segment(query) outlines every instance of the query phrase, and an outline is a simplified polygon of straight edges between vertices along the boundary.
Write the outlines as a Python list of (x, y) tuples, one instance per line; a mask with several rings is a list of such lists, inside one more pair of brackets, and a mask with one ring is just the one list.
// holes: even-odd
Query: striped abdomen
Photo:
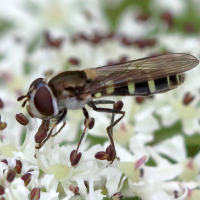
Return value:
[(142, 82), (140, 83), (128, 82), (126, 86), (120, 87), (121, 86), (115, 87), (109, 87), (105, 90), (100, 92), (100, 93), (95, 94), (96, 97), (107, 96), (147, 96), (168, 91), (173, 89), (177, 87), (184, 82), (184, 76), (182, 75), (175, 75), (171, 76), (154, 80)]

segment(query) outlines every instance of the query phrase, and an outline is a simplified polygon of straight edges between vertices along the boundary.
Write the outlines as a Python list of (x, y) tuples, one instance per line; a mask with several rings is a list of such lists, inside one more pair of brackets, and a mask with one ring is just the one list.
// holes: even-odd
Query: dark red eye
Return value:
[(34, 104), (39, 113), (46, 117), (51, 116), (54, 114), (54, 109), (52, 100), (52, 96), (50, 92), (47, 88), (48, 87), (43, 86), (39, 88), (36, 93), (34, 97)]

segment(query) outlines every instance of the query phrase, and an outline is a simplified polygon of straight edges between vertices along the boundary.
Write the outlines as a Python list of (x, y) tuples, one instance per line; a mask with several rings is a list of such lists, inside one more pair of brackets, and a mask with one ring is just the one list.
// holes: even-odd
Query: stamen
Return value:
[(15, 168), (14, 168), (17, 174), (20, 174), (22, 169), (22, 162), (21, 161), (16, 159), (16, 164)]
[(74, 185), (70, 184), (69, 189), (70, 190), (75, 194), (77, 194), (79, 191), (79, 187), (78, 187)]
[(192, 95), (188, 92), (189, 93), (186, 93), (183, 100), (183, 104), (186, 105), (187, 105), (194, 100), (194, 96)]
[(20, 114), (16, 114), (15, 117), (16, 119), (21, 125), (26, 126), (29, 122), (29, 121), (21, 112)]
[(8, 165), (8, 163), (7, 159), (2, 159), (4, 160), (0, 161)]
[(73, 150), (70, 155), (70, 161), (72, 166), (74, 166), (78, 164), (81, 158), (82, 154), (80, 151), (77, 155), (77, 150)]
[(103, 151), (100, 151), (95, 154), (95, 158), (101, 160), (107, 160), (108, 156), (108, 154), (107, 153)]
[(178, 198), (179, 197), (178, 192), (177, 190), (174, 190), (174, 198)]
[(4, 106), (4, 104), (1, 98), (0, 99), (0, 108), (3, 108)]
[(140, 177), (143, 178), (144, 176), (144, 169), (142, 168), (138, 169), (140, 170)]
[(143, 103), (143, 102), (145, 98), (143, 97), (136, 97), (136, 102), (140, 104)]
[(3, 195), (5, 192), (5, 190), (3, 186), (1, 184), (0, 187), (0, 195)]
[(16, 175), (16, 172), (13, 170), (9, 170), (7, 176), (7, 180), (8, 182), (12, 182), (14, 179)]
[(21, 178), (24, 182), (24, 185), (27, 186), (31, 180), (31, 174), (29, 173), (24, 174)]
[(118, 193), (113, 194), (111, 198), (113, 200), (120, 200), (124, 197), (123, 196), (120, 192), (116, 192)]
[(33, 200), (39, 200), (40, 198), (40, 189), (38, 188), (33, 188), (30, 194), (30, 199)]
[(115, 153), (113, 148), (112, 145), (110, 145), (106, 148), (106, 152), (108, 156), (107, 160), (109, 161), (113, 161), (115, 157)]
[(89, 129), (92, 129), (94, 126), (95, 122), (94, 118), (91, 118), (89, 122)]

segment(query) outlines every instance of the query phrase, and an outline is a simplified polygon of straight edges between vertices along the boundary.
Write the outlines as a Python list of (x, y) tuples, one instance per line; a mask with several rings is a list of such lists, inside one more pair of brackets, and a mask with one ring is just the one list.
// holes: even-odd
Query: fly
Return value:
[[(158, 56), (139, 59), (116, 64), (76, 71), (64, 71), (55, 76), (47, 82), (42, 78), (35, 79), (30, 86), (27, 94), (19, 97), (18, 101), (26, 98), (22, 105), (23, 108), (28, 100), (28, 109), (32, 115), (42, 120), (42, 123), (38, 130), (38, 132), (35, 136), (35, 140), (37, 144), (35, 148), (40, 149), (45, 142), (50, 138), (58, 134), (65, 125), (65, 119), (67, 114), (67, 110), (73, 110), (82, 109), (85, 119), (85, 127), (75, 151), (78, 153), (79, 147), (87, 129), (93, 128), (95, 120), (89, 117), (88, 111), (86, 110), (85, 105), (89, 106), (94, 110), (98, 112), (112, 113), (111, 124), (107, 127), (107, 131), (110, 142), (109, 151), (112, 151), (111, 156), (106, 160), (113, 162), (116, 156), (115, 147), (113, 137), (113, 127), (125, 116), (125, 111), (121, 110), (123, 106), (122, 101), (117, 102), (109, 100), (96, 100), (102, 97), (111, 96), (148, 96), (169, 91), (176, 88), (184, 82), (184, 76), (182, 73), (195, 67), (199, 62), (194, 56), (187, 54), (175, 53)], [(61, 121), (63, 124), (59, 130), (53, 135), (53, 131), (54, 129)], [(112, 104), (113, 108), (96, 107), (101, 104)], [(120, 114), (121, 116), (116, 120), (114, 120), (114, 114)], [(56, 121), (50, 126), (51, 119), (56, 119)]]

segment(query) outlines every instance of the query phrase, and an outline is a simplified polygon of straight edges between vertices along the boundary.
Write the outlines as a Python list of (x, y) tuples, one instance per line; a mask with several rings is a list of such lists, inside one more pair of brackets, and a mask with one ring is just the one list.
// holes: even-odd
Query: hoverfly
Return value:
[[(111, 120), (111, 124), (107, 127), (107, 131), (111, 145), (110, 144), (112, 155), (109, 161), (113, 162), (116, 156), (115, 146), (113, 139), (113, 127), (125, 116), (125, 111), (122, 111), (123, 104), (121, 101), (117, 102), (108, 100), (94, 100), (108, 96), (150, 96), (158, 93), (162, 93), (174, 89), (184, 82), (184, 77), (182, 73), (195, 67), (199, 62), (194, 56), (187, 54), (181, 54), (176, 53), (144, 58), (96, 68), (89, 68), (84, 70), (74, 71), (65, 71), (60, 73), (52, 78), (47, 82), (42, 78), (35, 79), (30, 86), (27, 94), (19, 97), (18, 101), (26, 98), (22, 105), (23, 108), (28, 100), (29, 105), (28, 110), (37, 118), (41, 119), (42, 123), (39, 129), (47, 133), (39, 139), (35, 139), (38, 144), (35, 148), (39, 149), (49, 138), (58, 134), (65, 124), (65, 119), (67, 114), (67, 110), (73, 110), (82, 109), (85, 117), (85, 127), (77, 147), (77, 153), (86, 130), (91, 129), (94, 125), (94, 119), (89, 117), (89, 115), (85, 107), (87, 105), (97, 112), (104, 112), (112, 114)], [(114, 104), (112, 109), (100, 107), (96, 106), (100, 104)], [(59, 130), (53, 135), (53, 129), (61, 122), (63, 122), (63, 124)], [(114, 120), (114, 114), (120, 114), (121, 116), (116, 120)], [(57, 119), (56, 120), (50, 128), (50, 122), (53, 119)]]

